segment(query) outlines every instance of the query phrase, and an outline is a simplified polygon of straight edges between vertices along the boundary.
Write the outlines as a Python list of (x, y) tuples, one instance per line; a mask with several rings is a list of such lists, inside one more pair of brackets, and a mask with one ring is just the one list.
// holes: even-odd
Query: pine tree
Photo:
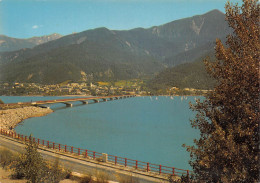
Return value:
[(67, 175), (69, 171), (68, 170), (64, 171), (63, 171), (58, 158), (53, 162), (55, 163), (46, 162), (38, 151), (38, 147), (36, 143), (33, 141), (31, 136), (30, 136), (25, 148), (25, 153), (21, 154), (19, 157), (12, 166), (14, 172), (12, 175), (13, 178), (17, 178), (19, 179), (24, 178), (28, 180), (28, 182), (35, 183), (43, 182), (48, 183), (57, 183), (61, 181)]
[(28, 144), (27, 142), (25, 157), (25, 178), (29, 180), (33, 183), (43, 182), (41, 181), (44, 179), (46, 167), (46, 164), (43, 159), (41, 155), (37, 150), (38, 149), (37, 144), (32, 141), (32, 137), (30, 135), (29, 140)]
[(37, 144), (33, 142), (32, 137), (30, 136), (25, 148), (25, 153), (21, 154), (21, 155), (14, 165), (13, 167), (14, 169), (14, 173), (12, 176), (16, 178), (20, 178), (25, 177), (29, 182), (34, 183), (43, 182), (45, 178), (46, 172), (48, 171), (47, 168), (46, 164), (41, 155), (37, 150), (38, 149)]
[(259, 106), (259, 83), (260, 79), (259, 70), (260, 49), (259, 34), (259, 4), (258, 0), (243, 0), (243, 4), (240, 8), (237, 3), (234, 5), (228, 2), (226, 5), (226, 19), (233, 30), (233, 34), (228, 36), (226, 44), (224, 46), (220, 40), (216, 39), (216, 61), (212, 62), (207, 59), (205, 61), (206, 67), (210, 75), (214, 77), (218, 82), (214, 90), (202, 101), (198, 100), (196, 104), (191, 106), (193, 110), (198, 111), (195, 119), (191, 122), (193, 127), (200, 130), (200, 139), (194, 141), (196, 146), (186, 146), (191, 155), (191, 159), (190, 163), (194, 170), (195, 176), (198, 182), (259, 182), (259, 121), (260, 117)]

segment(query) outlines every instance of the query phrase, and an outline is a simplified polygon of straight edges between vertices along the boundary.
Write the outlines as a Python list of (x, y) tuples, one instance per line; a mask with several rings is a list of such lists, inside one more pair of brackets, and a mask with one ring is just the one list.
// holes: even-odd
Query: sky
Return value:
[[(226, 0), (0, 0), (0, 35), (6, 35), (10, 37), (21, 38), (29, 38), (35, 36), (39, 36), (48, 35), (54, 33), (58, 33), (64, 35), (70, 34), (100, 27), (105, 27), (114, 30), (127, 30), (139, 27), (148, 28), (154, 26), (161, 25), (175, 20), (205, 13), (214, 9), (217, 9), (225, 13), (225, 6)], [(241, 4), (240, 0), (231, 0), (231, 2), (237, 2)]]

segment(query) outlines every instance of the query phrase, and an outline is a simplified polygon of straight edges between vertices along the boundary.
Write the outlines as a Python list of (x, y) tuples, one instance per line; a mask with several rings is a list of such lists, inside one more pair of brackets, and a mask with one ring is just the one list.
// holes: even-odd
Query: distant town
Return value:
[(140, 96), (160, 95), (204, 95), (210, 90), (202, 90), (191, 88), (185, 88), (181, 89), (177, 87), (169, 87), (164, 90), (155, 92), (150, 90), (143, 85), (143, 83), (138, 80), (133, 80), (131, 81), (121, 81), (112, 83), (108, 82), (96, 82), (92, 83), (92, 82), (88, 83), (84, 82), (80, 83), (75, 83), (71, 82), (71, 83), (52, 84), (48, 85), (33, 83), (0, 83), (0, 95), (15, 96), (28, 96), (37, 95), (50, 96), (73, 95), (86, 95), (97, 96), (120, 95), (136, 95)]

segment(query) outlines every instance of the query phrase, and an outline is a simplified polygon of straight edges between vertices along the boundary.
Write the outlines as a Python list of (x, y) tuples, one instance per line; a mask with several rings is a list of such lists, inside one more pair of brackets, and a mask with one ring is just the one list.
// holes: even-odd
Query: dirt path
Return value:
[(0, 167), (0, 183), (25, 183), (28, 181), (24, 180), (16, 180), (10, 179), (11, 172), (3, 169), (4, 168)]

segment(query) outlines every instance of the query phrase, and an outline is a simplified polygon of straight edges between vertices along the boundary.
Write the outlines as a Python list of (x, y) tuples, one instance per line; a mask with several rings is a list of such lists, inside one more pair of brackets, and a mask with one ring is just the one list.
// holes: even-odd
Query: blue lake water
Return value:
[[(194, 103), (194, 97), (188, 97), (182, 101), (180, 97), (174, 97), (173, 101), (170, 97), (158, 96), (160, 97), (137, 97), (85, 105), (81, 105), (78, 101), (77, 106), (65, 108), (63, 104), (57, 104), (50, 107), (56, 111), (44, 117), (36, 118), (31, 118), (26, 120), (14, 129), (19, 133), (27, 135), (31, 134), (35, 137), (80, 148), (138, 160), (168, 166), (185, 169), (191, 169), (188, 163), (190, 158), (188, 153), (182, 144), (193, 145), (193, 139), (199, 137), (199, 131), (192, 128), (189, 120), (194, 118), (195, 114), (189, 108), (189, 102)], [(5, 102), (10, 102), (44, 100), (55, 99), (58, 97), (0, 97)]]

